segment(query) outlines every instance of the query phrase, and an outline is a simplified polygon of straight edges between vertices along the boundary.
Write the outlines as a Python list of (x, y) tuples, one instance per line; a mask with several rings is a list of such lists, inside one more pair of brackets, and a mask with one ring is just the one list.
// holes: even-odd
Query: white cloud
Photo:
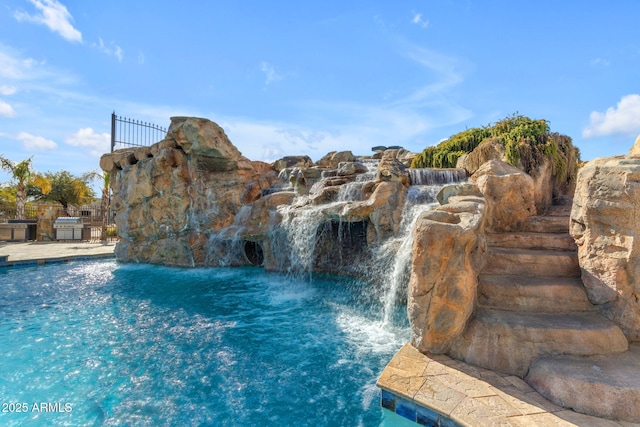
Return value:
[[(0, 77), (15, 80), (21, 80), (30, 79), (38, 75), (39, 72), (35, 66), (40, 64), (39, 62), (31, 58), (18, 58), (11, 50), (0, 44)], [(6, 90), (10, 91), (11, 87), (4, 85), (2, 85), (3, 91)]]
[(72, 42), (82, 42), (82, 34), (78, 30), (74, 28), (71, 22), (73, 18), (65, 6), (56, 0), (29, 0), (40, 12), (40, 14), (33, 15), (20, 11), (15, 12), (14, 16), (20, 22), (25, 21), (45, 25), (52, 31), (57, 33), (65, 39)]
[(91, 46), (99, 50), (108, 55), (112, 55), (116, 57), (120, 63), (123, 59), (123, 51), (121, 47), (116, 44), (112, 41), (107, 46), (104, 42), (102, 38), (98, 38), (98, 43), (92, 43)]
[(0, 100), (0, 116), (9, 117), (13, 117), (15, 116), (15, 112), (11, 105), (5, 102)]
[(413, 13), (412, 23), (413, 23), (423, 28), (427, 28), (429, 25), (429, 21), (426, 19), (424, 19), (422, 13), (411, 12)]
[(621, 98), (616, 107), (610, 107), (603, 113), (595, 111), (591, 112), (589, 125), (584, 128), (582, 134), (583, 138), (589, 138), (617, 134), (634, 136), (640, 133), (640, 94), (629, 94)]
[(0, 87), (0, 95), (10, 96), (16, 93), (16, 88), (12, 86), (3, 85), (1, 86)]
[(606, 67), (610, 65), (610, 61), (599, 57), (590, 61), (590, 65), (593, 66), (602, 66)]
[(43, 137), (33, 135), (26, 132), (20, 132), (15, 139), (16, 139), (22, 142), (25, 149), (28, 150), (43, 150), (41, 151), (56, 149), (57, 145), (54, 141), (46, 139)]
[(96, 133), (92, 128), (89, 127), (80, 129), (64, 141), (71, 146), (90, 148), (90, 151), (93, 156), (99, 156), (109, 151), (110, 151), (111, 137), (109, 133)]
[(137, 59), (138, 63), (139, 64), (141, 65), (145, 63), (145, 56), (143, 52), (139, 50)]
[(275, 69), (272, 65), (267, 62), (263, 61), (260, 66), (262, 73), (263, 71), (266, 77), (265, 84), (267, 86), (282, 79), (282, 76), (276, 73)]

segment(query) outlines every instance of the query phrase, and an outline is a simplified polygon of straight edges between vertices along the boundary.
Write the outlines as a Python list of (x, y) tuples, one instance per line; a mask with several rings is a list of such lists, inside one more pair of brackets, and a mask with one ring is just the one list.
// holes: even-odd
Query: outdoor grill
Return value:
[(15, 241), (36, 240), (36, 220), (10, 220), (6, 223), (0, 223), (0, 241)]
[(55, 236), (56, 240), (82, 240), (82, 236), (83, 224), (81, 217), (60, 217), (55, 220), (53, 227), (55, 231)]

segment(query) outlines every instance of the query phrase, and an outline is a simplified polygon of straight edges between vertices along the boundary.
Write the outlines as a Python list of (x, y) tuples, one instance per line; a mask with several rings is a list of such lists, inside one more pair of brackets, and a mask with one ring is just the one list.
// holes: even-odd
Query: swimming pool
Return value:
[(317, 426), (384, 426), (405, 424), (404, 420), (380, 408), (380, 392), (375, 385), (376, 378), (396, 351), (408, 340), (409, 332), (403, 307), (388, 325), (382, 322), (382, 303), (365, 282), (333, 276), (315, 276), (312, 281), (295, 279), (253, 268), (205, 269), (177, 269), (144, 265), (120, 265), (111, 260), (30, 267), (0, 269), (0, 382), (0, 425), (33, 425), (114, 426), (118, 425), (183, 426), (191, 425), (240, 426), (312, 425)]

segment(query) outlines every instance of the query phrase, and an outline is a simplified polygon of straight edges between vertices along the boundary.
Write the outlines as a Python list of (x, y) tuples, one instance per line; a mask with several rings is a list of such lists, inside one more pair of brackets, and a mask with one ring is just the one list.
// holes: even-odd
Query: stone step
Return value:
[(640, 352), (640, 343), (631, 343), (628, 352), (613, 355), (584, 357), (552, 356), (544, 356), (537, 359), (531, 365), (526, 381), (543, 396), (561, 406), (594, 416), (640, 424)]
[(577, 247), (574, 240), (569, 234), (563, 233), (517, 232), (509, 233), (486, 233), (487, 242), (488, 246), (530, 249), (551, 249), (576, 251)]
[(582, 282), (580, 278), (545, 277), (541, 276), (534, 277), (513, 275), (488, 275), (484, 274), (479, 277), (478, 292), (478, 303), (481, 307), (512, 311), (548, 313), (561, 313), (569, 311), (591, 311), (595, 310), (588, 298)]
[(532, 216), (525, 225), (523, 231), (546, 233), (568, 233), (570, 220), (568, 216)]
[(618, 326), (596, 313), (588, 312), (553, 314), (514, 312), (480, 308), (470, 322), (462, 337), (451, 348), (451, 356), (463, 361), (496, 371), (523, 377), (527, 374), (531, 362), (542, 355), (556, 355), (560, 354), (582, 356), (603, 355), (624, 352), (628, 347), (627, 339)]
[(487, 263), (482, 274), (501, 275), (541, 276), (552, 277), (580, 277), (581, 273), (576, 252), (571, 251), (504, 248), (489, 247)]
[(549, 205), (545, 210), (545, 215), (548, 216), (560, 216), (569, 217), (571, 213), (572, 206), (570, 205)]

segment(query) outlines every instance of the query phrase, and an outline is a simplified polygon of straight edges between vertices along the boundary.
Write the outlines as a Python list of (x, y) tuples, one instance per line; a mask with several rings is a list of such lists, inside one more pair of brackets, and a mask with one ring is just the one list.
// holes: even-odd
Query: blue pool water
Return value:
[(408, 330), (402, 308), (394, 318), (393, 325), (382, 324), (382, 304), (365, 283), (350, 279), (322, 276), (309, 280), (297, 280), (255, 268), (206, 269), (178, 269), (141, 265), (117, 265), (113, 260), (18, 268), (0, 269), (0, 425), (147, 426), (387, 426), (404, 424), (401, 418), (380, 408), (380, 393), (374, 382), (390, 358), (408, 339)]

